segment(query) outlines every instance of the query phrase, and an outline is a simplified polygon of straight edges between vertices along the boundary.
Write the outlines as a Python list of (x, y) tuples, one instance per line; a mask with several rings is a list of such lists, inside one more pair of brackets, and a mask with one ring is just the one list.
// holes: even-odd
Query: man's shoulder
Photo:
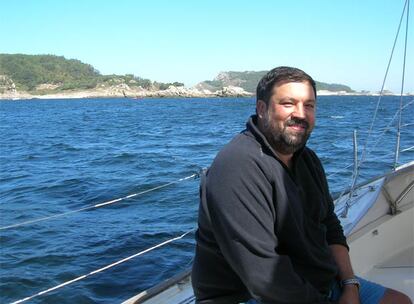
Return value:
[(215, 159), (225, 159), (228, 161), (239, 161), (247, 159), (245, 158), (250, 158), (260, 153), (261, 149), (261, 146), (249, 132), (244, 131), (237, 135), (228, 143), (220, 150)]
[(214, 171), (223, 175), (234, 175), (243, 174), (243, 172), (253, 172), (257, 170), (263, 170), (268, 171), (268, 169), (262, 169), (269, 167), (267, 159), (262, 150), (260, 143), (248, 132), (242, 132), (236, 136), (220, 150), (210, 167), (209, 171)]

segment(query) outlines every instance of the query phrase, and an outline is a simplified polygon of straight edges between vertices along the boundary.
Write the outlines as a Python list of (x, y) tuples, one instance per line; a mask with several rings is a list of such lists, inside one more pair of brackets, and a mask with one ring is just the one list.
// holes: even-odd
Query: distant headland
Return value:
[[(48, 99), (71, 98), (100, 98), (119, 97), (134, 98), (157, 97), (245, 97), (254, 96), (257, 83), (267, 71), (222, 72), (213, 80), (206, 80), (190, 88), (186, 88), (183, 83), (178, 82), (168, 83), (163, 83), (142, 78), (131, 74), (121, 75), (103, 75), (90, 65), (74, 59), (67, 59), (61, 56), (47, 55), (0, 54), (0, 99), (31, 99), (35, 98)], [(355, 92), (348, 86), (340, 84), (329, 84), (321, 82), (316, 82), (318, 95), (367, 95), (372, 93), (364, 91), (360, 92)]]

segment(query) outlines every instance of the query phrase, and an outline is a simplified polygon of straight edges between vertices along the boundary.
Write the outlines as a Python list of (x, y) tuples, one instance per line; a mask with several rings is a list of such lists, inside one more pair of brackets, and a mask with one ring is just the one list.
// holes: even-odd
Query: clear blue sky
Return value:
[[(0, 0), (0, 53), (51, 54), (78, 59), (93, 66), (103, 74), (132, 74), (153, 80), (165, 82), (179, 81), (191, 86), (201, 81), (214, 78), (220, 71), (268, 70), (280, 64), (300, 67), (320, 81), (346, 84), (357, 90), (365, 89), (376, 91), (380, 89), (404, 2), (399, 0), (335, 0), (249, 1), (239, 0), (235, 1), (155, 0), (151, 1), (129, 0), (49, 0)], [(395, 59), (386, 88), (399, 92), (401, 79), (402, 51), (401, 46)], [(406, 91), (414, 92), (414, 57), (407, 60)], [(407, 54), (414, 54), (414, 43), (412, 38)], [(410, 24), (411, 39), (414, 31), (412, 17)], [(398, 46), (402, 45), (402, 34)], [(411, 16), (414, 12), (411, 3)]]

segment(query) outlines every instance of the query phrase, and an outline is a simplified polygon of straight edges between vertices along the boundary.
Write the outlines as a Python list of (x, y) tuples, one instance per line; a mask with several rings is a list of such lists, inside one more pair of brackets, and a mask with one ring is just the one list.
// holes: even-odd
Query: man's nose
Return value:
[(295, 108), (294, 112), (292, 114), (294, 117), (304, 119), (305, 117), (305, 111), (304, 106), (299, 103), (299, 104), (296, 105)]

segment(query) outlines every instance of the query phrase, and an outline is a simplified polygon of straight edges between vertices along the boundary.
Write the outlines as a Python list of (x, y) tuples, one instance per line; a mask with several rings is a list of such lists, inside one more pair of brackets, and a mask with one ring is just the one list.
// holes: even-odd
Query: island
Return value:
[[(158, 97), (250, 97), (255, 95), (255, 89), (259, 80), (267, 71), (222, 72), (214, 79), (201, 82), (193, 87), (187, 88), (181, 82), (165, 83), (154, 81), (130, 74), (122, 75), (103, 75), (91, 65), (75, 59), (67, 59), (63, 56), (47, 55), (0, 54), (0, 99), (49, 99), (72, 98), (103, 98), (116, 97), (135, 98)], [(317, 89), (319, 95), (340, 95), (357, 94), (349, 86), (338, 84), (330, 84), (322, 82), (316, 82)]]

